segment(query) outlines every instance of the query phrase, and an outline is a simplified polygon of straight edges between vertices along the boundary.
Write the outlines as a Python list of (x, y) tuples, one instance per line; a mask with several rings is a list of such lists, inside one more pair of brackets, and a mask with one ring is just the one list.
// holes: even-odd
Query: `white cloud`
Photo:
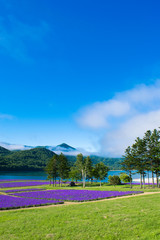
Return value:
[(160, 127), (160, 108), (159, 110), (150, 112), (145, 114), (139, 114), (134, 117), (133, 117), (119, 125), (119, 128), (114, 130), (108, 131), (103, 137), (100, 142), (102, 154), (103, 153), (111, 156), (118, 157), (124, 154), (125, 149), (130, 145), (132, 145), (134, 141), (137, 137), (143, 137), (144, 133), (148, 130), (152, 130), (156, 128)]
[(156, 128), (160, 127), (160, 81), (158, 80), (152, 85), (140, 85), (130, 90), (118, 93), (114, 97), (114, 98), (107, 101), (93, 104), (81, 110), (78, 115), (78, 122), (81, 126), (89, 128), (93, 130), (103, 128), (103, 136), (100, 136), (100, 143), (101, 153), (110, 156), (121, 156), (124, 152), (125, 148), (133, 143), (137, 136), (142, 137), (147, 130)]
[(86, 127), (95, 128), (99, 128), (108, 127), (109, 124), (108, 119), (108, 118), (112, 116), (115, 117), (119, 117), (124, 115), (128, 112), (130, 107), (128, 103), (123, 101), (118, 101), (113, 99), (113, 100), (106, 101), (101, 103), (99, 102), (85, 108), (80, 111), (79, 116), (77, 119), (78, 123), (83, 126)]

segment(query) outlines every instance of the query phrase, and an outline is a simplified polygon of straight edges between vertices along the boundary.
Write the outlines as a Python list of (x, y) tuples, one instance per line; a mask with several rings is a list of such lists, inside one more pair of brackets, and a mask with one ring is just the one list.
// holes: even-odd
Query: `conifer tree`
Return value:
[(58, 173), (60, 178), (61, 184), (61, 188), (62, 186), (62, 180), (68, 178), (69, 172), (69, 164), (67, 159), (62, 152), (58, 157)]
[(49, 161), (45, 169), (49, 179), (51, 179), (52, 177), (53, 181), (53, 186), (55, 185), (56, 187), (56, 179), (58, 175), (58, 160), (57, 162), (58, 156), (56, 155), (54, 155)]
[(130, 188), (132, 188), (132, 172), (135, 166), (135, 160), (133, 154), (132, 148), (129, 146), (128, 146), (123, 157), (124, 159), (122, 163), (121, 162), (122, 168), (122, 170), (126, 171), (128, 173), (130, 180)]
[(100, 180), (100, 187), (101, 185), (101, 181), (103, 180), (107, 177), (109, 169), (103, 162), (100, 162), (96, 164), (94, 170), (94, 175), (97, 180)]

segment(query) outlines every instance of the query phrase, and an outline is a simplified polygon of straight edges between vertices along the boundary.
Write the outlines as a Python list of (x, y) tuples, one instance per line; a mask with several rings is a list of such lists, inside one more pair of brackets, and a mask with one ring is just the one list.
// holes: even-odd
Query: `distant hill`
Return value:
[[(27, 150), (16, 150), (10, 151), (4, 148), (5, 147), (0, 147), (0, 170), (20, 170), (18, 171), (25, 170), (42, 170), (45, 168), (46, 164), (50, 158), (51, 158), (56, 154), (51, 150), (47, 149), (47, 146), (43, 147), (44, 146), (41, 146)], [(111, 169), (109, 170), (116, 170), (121, 169), (120, 161), (121, 163), (122, 159), (120, 158), (109, 158), (92, 155), (90, 155), (93, 164), (95, 164), (101, 161)], [(60, 154), (62, 149), (64, 151), (62, 151), (69, 161), (70, 165), (74, 164), (76, 160), (76, 156), (70, 155), (70, 151), (75, 151), (75, 154), (77, 154), (77, 150), (74, 148), (64, 143), (62, 143), (56, 147), (56, 153), (57, 153)], [(83, 156), (86, 156), (90, 154), (87, 154)]]
[(30, 146), (18, 144), (12, 144), (4, 142), (0, 142), (0, 146), (1, 146), (11, 151), (14, 150), (28, 150), (34, 148), (33, 146)]
[(5, 156), (11, 154), (11, 153), (12, 152), (7, 149), (0, 146), (0, 156)]
[[(90, 157), (94, 166), (96, 164), (99, 162), (102, 162), (109, 167), (110, 170), (120, 170), (121, 168), (121, 167), (120, 163), (122, 162), (122, 158), (109, 158), (97, 156), (91, 155)], [(76, 156), (68, 156), (66, 155), (67, 158), (71, 164), (75, 164), (74, 163), (76, 160)]]
[(34, 148), (34, 149), (18, 151), (14, 152), (8, 151), (11, 153), (9, 154), (4, 156), (0, 155), (0, 169), (3, 170), (43, 170), (46, 165), (46, 164), (50, 158), (52, 158), (55, 154), (55, 153), (47, 149), (43, 148)]
[(76, 150), (77, 149), (65, 143), (60, 144), (56, 146), (32, 146), (17, 144), (12, 144), (4, 142), (0, 142), (0, 146), (2, 146), (2, 147), (7, 149), (11, 151), (28, 150), (36, 148), (45, 148), (54, 152), (58, 154), (61, 152), (64, 153), (68, 152), (68, 154), (75, 155), (77, 154)]
[(74, 148), (69, 145), (65, 143), (61, 143), (63, 144), (57, 145), (57, 147), (66, 148), (64, 149), (69, 149), (76, 150), (76, 148)]

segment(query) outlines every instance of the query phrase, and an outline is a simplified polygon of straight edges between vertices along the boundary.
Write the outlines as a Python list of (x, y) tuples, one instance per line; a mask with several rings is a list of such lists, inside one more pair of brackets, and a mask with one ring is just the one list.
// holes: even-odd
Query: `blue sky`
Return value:
[(160, 17), (159, 13), (160, 5), (159, 1), (92, 1), (81, 1), (25, 0), (0, 0), (0, 136), (0, 142), (33, 145), (55, 145), (65, 142), (75, 147), (82, 147), (89, 151), (96, 151), (108, 156), (121, 156), (128, 145), (132, 143), (137, 136), (142, 136), (146, 130), (159, 127), (160, 96), (160, 46)]

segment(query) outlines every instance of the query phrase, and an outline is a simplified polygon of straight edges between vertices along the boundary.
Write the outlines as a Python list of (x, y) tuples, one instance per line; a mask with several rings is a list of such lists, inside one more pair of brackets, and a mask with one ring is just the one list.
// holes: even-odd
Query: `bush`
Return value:
[(130, 182), (130, 178), (129, 175), (128, 175), (125, 173), (121, 173), (120, 176), (120, 180), (125, 183), (129, 183)]
[(120, 185), (121, 184), (121, 180), (119, 176), (115, 175), (111, 176), (109, 176), (109, 182), (110, 184), (115, 186), (116, 185)]
[(75, 186), (76, 186), (75, 181), (74, 183), (73, 181), (69, 183), (69, 185), (70, 187)]

